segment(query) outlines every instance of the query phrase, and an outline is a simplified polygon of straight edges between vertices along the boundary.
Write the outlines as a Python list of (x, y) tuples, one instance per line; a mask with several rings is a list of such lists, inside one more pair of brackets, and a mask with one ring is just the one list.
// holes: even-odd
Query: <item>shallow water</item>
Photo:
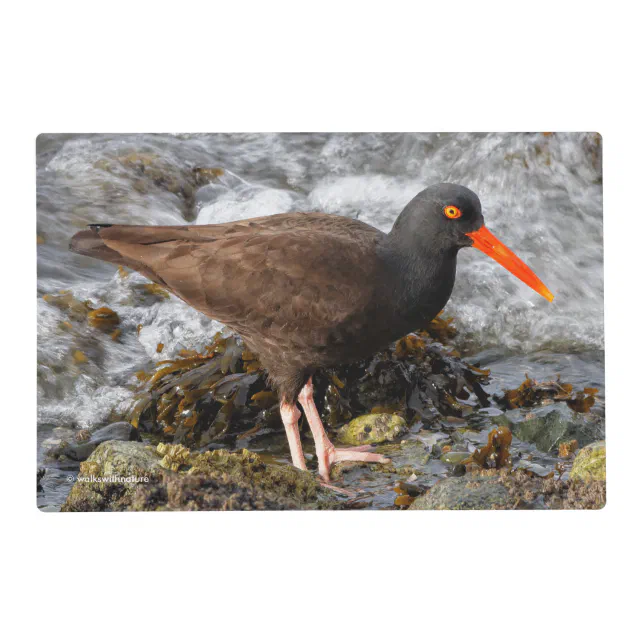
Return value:
[[(558, 373), (577, 387), (594, 386), (600, 389), (598, 410), (603, 410), (603, 280), (601, 146), (595, 134), (440, 134), (42, 135), (37, 144), (38, 243), (38, 419), (41, 426), (96, 427), (128, 407), (135, 372), (157, 360), (171, 358), (182, 348), (202, 347), (220, 326), (173, 297), (151, 303), (137, 290), (146, 281), (137, 275), (122, 281), (114, 266), (68, 252), (70, 236), (89, 223), (182, 224), (189, 220), (204, 224), (297, 210), (320, 210), (356, 217), (387, 232), (404, 205), (425, 186), (441, 181), (460, 182), (480, 194), (487, 226), (534, 269), (556, 297), (551, 305), (481, 253), (468, 249), (460, 253), (456, 285), (446, 312), (457, 319), (459, 349), (492, 369), (491, 392), (518, 385), (528, 371), (532, 377), (549, 378)], [(121, 317), (122, 341), (116, 342), (79, 324), (60, 328), (68, 316), (43, 300), (42, 295), (69, 288), (78, 299), (112, 307)], [(223, 168), (224, 174), (187, 197), (181, 189), (195, 166)], [(78, 349), (88, 357), (87, 363), (77, 364), (71, 355)]]

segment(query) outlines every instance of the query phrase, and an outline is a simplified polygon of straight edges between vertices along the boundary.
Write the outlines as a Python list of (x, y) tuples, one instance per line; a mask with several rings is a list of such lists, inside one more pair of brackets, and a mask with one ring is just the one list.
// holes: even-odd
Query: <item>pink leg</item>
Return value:
[(298, 399), (303, 408), (314, 438), (320, 476), (326, 482), (330, 482), (330, 470), (333, 463), (341, 461), (352, 461), (386, 463), (391, 461), (382, 455), (370, 452), (370, 446), (363, 446), (352, 449), (343, 449), (335, 448), (328, 438), (313, 399), (313, 391), (312, 378), (307, 383), (300, 392)]
[(290, 404), (283, 402), (280, 405), (280, 412), (285, 429), (290, 449), (292, 461), (294, 466), (302, 470), (307, 469), (303, 451), (301, 445), (298, 421), (301, 416), (296, 404)]

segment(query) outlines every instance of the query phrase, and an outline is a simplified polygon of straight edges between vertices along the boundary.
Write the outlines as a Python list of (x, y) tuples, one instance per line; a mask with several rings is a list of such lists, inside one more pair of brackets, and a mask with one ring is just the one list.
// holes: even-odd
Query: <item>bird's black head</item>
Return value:
[(423, 190), (405, 207), (397, 219), (390, 234), (395, 243), (417, 257), (424, 257), (428, 261), (438, 262), (441, 257), (451, 257), (454, 262), (456, 253), (460, 248), (472, 246), (487, 254), (551, 302), (553, 295), (529, 268), (511, 251), (505, 246), (485, 227), (480, 200), (476, 194), (464, 186), (448, 183), (440, 183)]
[(414, 238), (414, 245), (425, 246), (433, 252), (456, 250), (473, 245), (473, 241), (467, 234), (480, 229), (484, 224), (480, 199), (476, 194), (464, 186), (448, 183), (440, 183), (427, 188), (414, 197), (404, 209), (398, 218), (392, 231), (393, 235)]

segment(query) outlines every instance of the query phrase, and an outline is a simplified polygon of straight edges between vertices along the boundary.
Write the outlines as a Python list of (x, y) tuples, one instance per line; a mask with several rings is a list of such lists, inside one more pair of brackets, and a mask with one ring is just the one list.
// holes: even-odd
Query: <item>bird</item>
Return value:
[(107, 224), (94, 224), (72, 236), (70, 251), (134, 269), (179, 297), (188, 304), (238, 333), (267, 369), (269, 382), (278, 394), (280, 411), (294, 467), (307, 470), (299, 431), (300, 403), (313, 436), (320, 480), (329, 485), (332, 464), (342, 461), (385, 463), (390, 461), (367, 446), (346, 449), (334, 446), (326, 432), (313, 398), (313, 375), (320, 369), (352, 363), (370, 356), (434, 318), (447, 304), (455, 283), (458, 251), (469, 246), (484, 252), (549, 301), (554, 297), (533, 271), (486, 228), (479, 196), (465, 186), (443, 182), (422, 190), (402, 209), (389, 234), (357, 219), (319, 212), (293, 212), (209, 225), (150, 226)]

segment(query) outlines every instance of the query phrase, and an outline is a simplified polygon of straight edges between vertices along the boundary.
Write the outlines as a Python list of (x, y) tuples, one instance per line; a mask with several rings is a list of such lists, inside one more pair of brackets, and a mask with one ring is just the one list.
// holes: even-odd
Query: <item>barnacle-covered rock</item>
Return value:
[(349, 423), (341, 427), (336, 436), (341, 442), (352, 445), (366, 445), (374, 443), (381, 443), (394, 440), (407, 431), (407, 424), (401, 416), (381, 413), (360, 416), (354, 419)]
[[(78, 477), (60, 511), (101, 511), (116, 508), (117, 504), (126, 502), (131, 496), (138, 485), (142, 485), (161, 469), (159, 457), (153, 448), (136, 442), (108, 441), (100, 445), (87, 460), (81, 463)], [(129, 483), (122, 479), (130, 479)]]
[(410, 506), (409, 510), (469, 510), (492, 509), (504, 509), (511, 507), (512, 499), (510, 493), (502, 483), (499, 476), (491, 477), (480, 477), (470, 474), (460, 477), (452, 477), (441, 480), (424, 495), (417, 498)]
[(540, 476), (525, 470), (511, 471), (506, 469), (498, 472), (494, 470), (484, 470), (467, 474), (461, 477), (453, 477), (444, 479), (435, 484), (429, 491), (413, 500), (409, 510), (480, 510), (503, 509), (601, 509), (606, 503), (606, 488), (605, 481), (596, 481), (564, 480)]
[(264, 463), (259, 456), (246, 450), (235, 453), (223, 450), (192, 452), (180, 445), (146, 446), (140, 443), (110, 441), (103, 444), (93, 452), (89, 459), (81, 464), (79, 477), (62, 508), (65, 511), (188, 509), (244, 509), (248, 508), (287, 509), (330, 507), (332, 496), (318, 484), (313, 475), (290, 466)]

